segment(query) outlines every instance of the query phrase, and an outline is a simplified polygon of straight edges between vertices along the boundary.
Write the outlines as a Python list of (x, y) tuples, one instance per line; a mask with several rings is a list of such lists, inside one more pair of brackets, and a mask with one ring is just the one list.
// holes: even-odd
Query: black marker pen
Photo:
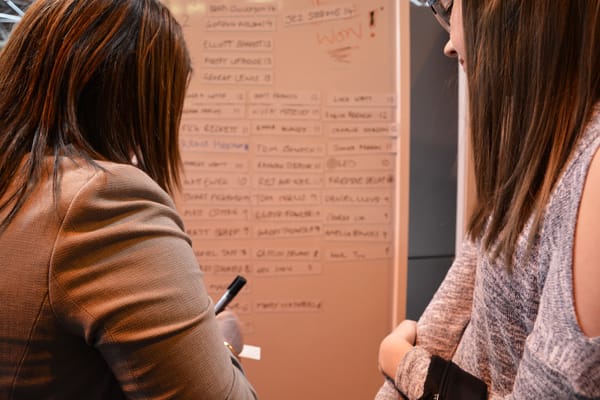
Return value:
[(225, 308), (232, 300), (246, 283), (247, 282), (245, 278), (239, 275), (238, 275), (228, 287), (225, 293), (218, 301), (215, 306), (215, 314), (218, 314), (224, 310)]

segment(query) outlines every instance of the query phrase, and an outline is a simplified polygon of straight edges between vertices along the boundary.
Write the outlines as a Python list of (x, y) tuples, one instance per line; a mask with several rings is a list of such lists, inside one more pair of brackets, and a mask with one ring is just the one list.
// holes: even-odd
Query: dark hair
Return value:
[(469, 225), (470, 237), (483, 237), (483, 247), (505, 258), (510, 265), (518, 237), (528, 220), (532, 217), (532, 229), (529, 241), (529, 247), (539, 231), (546, 203), (592, 113), (594, 104), (600, 100), (600, 0), (462, 0), (466, 50), (470, 124), (478, 200)]
[(157, 0), (38, 0), (28, 10), (0, 54), (0, 153), (0, 196), (7, 199), (0, 206), (0, 210), (10, 209), (0, 228), (7, 225), (44, 174), (44, 156), (55, 156), (53, 175), (56, 194), (59, 180), (58, 159), (62, 156), (82, 158), (98, 168), (96, 160), (135, 164), (169, 193), (179, 186), (181, 161), (178, 143), (178, 130), (191, 66), (181, 27), (166, 8)]

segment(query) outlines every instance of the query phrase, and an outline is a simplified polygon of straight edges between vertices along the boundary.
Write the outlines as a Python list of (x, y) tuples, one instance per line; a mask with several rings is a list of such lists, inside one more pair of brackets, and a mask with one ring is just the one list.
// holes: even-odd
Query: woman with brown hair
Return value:
[(469, 95), (469, 122), (478, 199), (468, 227), (468, 237), (440, 287), (418, 322), (405, 321), (380, 343), (379, 366), (387, 379), (376, 398), (381, 400), (405, 397), (412, 399), (600, 399), (600, 248), (597, 237), (600, 231), (600, 51), (600, 0), (427, 0), (439, 20), (451, 35), (444, 52), (458, 58), (466, 73)]
[[(256, 395), (227, 348), (190, 243), (170, 196), (179, 184), (180, 163), (178, 129), (191, 66), (180, 26), (158, 0), (37, 0), (28, 10), (0, 54), (0, 239), (0, 397), (15, 399), (59, 398), (64, 399), (174, 398), (179, 399), (253, 399)], [(238, 334), (236, 325), (224, 334)]]

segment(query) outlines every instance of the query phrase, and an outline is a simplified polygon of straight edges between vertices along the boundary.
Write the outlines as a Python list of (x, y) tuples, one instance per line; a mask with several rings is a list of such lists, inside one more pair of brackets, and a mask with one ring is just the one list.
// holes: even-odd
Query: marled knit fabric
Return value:
[[(535, 241), (533, 250), (528, 256), (525, 252), (530, 225), (526, 226), (519, 239), (514, 257), (514, 269), (511, 276), (500, 260), (492, 261), (486, 253), (479, 251), (480, 243), (466, 242), (445, 279), (418, 323), (417, 346), (407, 354), (397, 371), (396, 386), (411, 399), (418, 398), (422, 393), (431, 353), (452, 360), (462, 368), (486, 382), (492, 399), (600, 399), (600, 337), (588, 338), (582, 332), (577, 322), (574, 307), (572, 279), (574, 237), (578, 210), (588, 169), (594, 155), (600, 146), (600, 109), (599, 105), (563, 175), (557, 184), (547, 205), (542, 227)], [(376, 400), (400, 399), (392, 384), (386, 382), (377, 395)]]

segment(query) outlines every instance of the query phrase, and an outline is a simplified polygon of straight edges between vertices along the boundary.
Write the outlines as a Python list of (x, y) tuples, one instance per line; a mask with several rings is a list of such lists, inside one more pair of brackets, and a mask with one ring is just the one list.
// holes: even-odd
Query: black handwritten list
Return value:
[[(396, 92), (350, 92), (342, 90), (280, 89), (284, 82), (277, 82), (278, 55), (276, 51), (278, 32), (315, 24), (345, 23), (346, 28), (326, 27), (315, 35), (317, 46), (338, 45), (347, 40), (362, 39), (363, 22), (356, 23), (359, 13), (355, 5), (347, 4), (316, 7), (284, 12), (271, 3), (242, 3), (236, 4), (208, 3), (194, 27), (201, 33), (199, 51), (192, 53), (197, 76), (187, 95), (180, 134), (185, 172), (182, 213), (186, 222), (187, 232), (202, 249), (196, 251), (202, 270), (221, 284), (208, 288), (216, 295), (232, 274), (263, 276), (290, 276), (320, 274), (327, 263), (368, 259), (391, 259), (397, 137)], [(244, 303), (242, 298), (233, 305), (243, 312), (258, 312), (281, 309), (277, 306), (265, 307)], [(295, 303), (301, 311), (315, 311), (309, 306), (317, 303)], [(371, 10), (368, 23), (372, 27), (374, 15)]]
[[(356, 399), (372, 396), (380, 384), (380, 375), (371, 367), (377, 344), (389, 329), (394, 279), (400, 255), (398, 235), (404, 223), (398, 212), (405, 177), (400, 167), (405, 164), (406, 136), (399, 132), (406, 127), (399, 111), (400, 88), (397, 27), (398, 1), (384, 0), (165, 0), (184, 28), (194, 68), (186, 98), (180, 132), (184, 174), (183, 187), (177, 202), (211, 296), (218, 299), (237, 273), (246, 276), (248, 284), (228, 307), (240, 314), (247, 343), (263, 347), (263, 359), (244, 366), (261, 396), (267, 399), (339, 398)], [(354, 355), (345, 363), (329, 363), (327, 385), (320, 385), (322, 371), (315, 367), (325, 360), (346, 359), (350, 348)], [(273, 371), (292, 360), (297, 373), (273, 379)], [(352, 389), (348, 392), (347, 378), (349, 370), (357, 371)], [(315, 384), (301, 385), (293, 378), (299, 374)], [(345, 346), (339, 347), (339, 331), (346, 332)]]

